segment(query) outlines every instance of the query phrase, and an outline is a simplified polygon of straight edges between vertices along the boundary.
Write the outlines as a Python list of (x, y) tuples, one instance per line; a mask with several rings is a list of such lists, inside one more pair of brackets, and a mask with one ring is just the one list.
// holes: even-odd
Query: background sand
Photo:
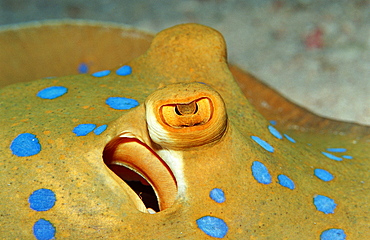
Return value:
[(370, 0), (338, 0), (334, 1), (304, 0), (202, 0), (163, 0), (159, 1), (137, 0), (23, 0), (0, 0), (0, 25), (26, 22), (27, 21), (66, 18), (110, 21), (127, 24), (152, 32), (156, 32), (179, 23), (194, 22), (210, 26), (221, 32), (227, 40), (229, 61), (252, 73), (293, 101), (320, 115), (337, 119), (357, 122), (370, 125)]

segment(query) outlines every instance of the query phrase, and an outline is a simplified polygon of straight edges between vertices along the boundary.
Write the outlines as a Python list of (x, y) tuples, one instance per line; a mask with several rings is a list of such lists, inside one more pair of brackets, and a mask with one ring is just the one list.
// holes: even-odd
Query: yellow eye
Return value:
[(201, 98), (188, 103), (182, 103), (165, 105), (161, 107), (160, 114), (163, 122), (170, 126), (174, 128), (189, 127), (193, 126), (202, 125), (208, 122), (212, 116), (213, 111), (213, 107), (209, 98)]
[(146, 112), (146, 119), (149, 134), (153, 142), (167, 149), (187, 149), (194, 147), (212, 143), (218, 141), (223, 136), (227, 129), (227, 115), (224, 103), (220, 95), (208, 86), (200, 83), (181, 83), (177, 84), (169, 85), (164, 88), (158, 90), (149, 96), (145, 102)]

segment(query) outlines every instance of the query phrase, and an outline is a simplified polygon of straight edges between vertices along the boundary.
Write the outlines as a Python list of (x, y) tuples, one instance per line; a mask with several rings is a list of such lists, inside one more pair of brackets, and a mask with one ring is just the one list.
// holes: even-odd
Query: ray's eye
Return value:
[(176, 114), (180, 115), (184, 115), (193, 114), (197, 113), (198, 109), (198, 106), (196, 102), (194, 101), (188, 104), (178, 104), (175, 106), (175, 110)]
[(207, 85), (199, 83), (180, 83), (169, 85), (152, 93), (147, 99), (145, 103), (147, 128), (152, 141), (165, 149), (178, 150), (183, 150), (216, 142), (222, 138), (227, 130), (228, 123), (225, 104), (220, 94)]
[(162, 106), (160, 112), (161, 117), (164, 123), (174, 128), (188, 127), (205, 124), (209, 121), (213, 113), (212, 109), (213, 109), (211, 102), (208, 98), (200, 98), (189, 103), (179, 104), (170, 104)]

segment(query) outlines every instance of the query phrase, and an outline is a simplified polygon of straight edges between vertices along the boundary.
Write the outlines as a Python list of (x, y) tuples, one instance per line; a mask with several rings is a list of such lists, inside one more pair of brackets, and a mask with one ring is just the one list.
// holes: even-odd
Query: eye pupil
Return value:
[(175, 107), (175, 111), (177, 115), (186, 115), (193, 114), (197, 113), (198, 109), (198, 106), (194, 100), (193, 102), (192, 102), (188, 104), (177, 104)]
[(191, 102), (185, 103), (188, 101), (183, 101), (171, 104), (166, 105), (162, 105), (159, 112), (163, 123), (173, 128), (179, 129), (187, 127), (191, 127), (205, 124), (211, 120), (213, 109), (213, 105), (211, 99), (205, 97), (203, 98), (198, 98)]

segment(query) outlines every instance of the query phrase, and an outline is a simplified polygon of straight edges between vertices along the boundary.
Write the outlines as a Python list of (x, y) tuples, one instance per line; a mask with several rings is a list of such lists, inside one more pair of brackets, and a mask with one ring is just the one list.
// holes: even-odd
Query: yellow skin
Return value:
[[(87, 74), (48, 79), (13, 85), (1, 89), (0, 96), (2, 126), (1, 161), (0, 236), (6, 239), (31, 239), (37, 236), (32, 230), (37, 220), (46, 219), (53, 227), (56, 239), (200, 239), (319, 239), (324, 231), (330, 229), (343, 229), (347, 239), (370, 239), (370, 193), (369, 134), (322, 135), (288, 129), (287, 125), (275, 125), (277, 129), (295, 139), (296, 143), (274, 137), (268, 130), (269, 123), (247, 100), (233, 78), (226, 61), (225, 43), (221, 35), (213, 29), (194, 24), (186, 24), (167, 29), (156, 36), (146, 54), (126, 64), (133, 68), (130, 75), (118, 76), (113, 69), (106, 77), (96, 77)], [(161, 211), (152, 214), (130, 187), (111, 170), (112, 165), (127, 166), (145, 178), (154, 187)], [(36, 135), (42, 150), (33, 156), (16, 156), (11, 147), (14, 140), (22, 132)], [(47, 211), (32, 210), (30, 196), (39, 189), (50, 189), (55, 195), (56, 202)], [(124, 97), (137, 100), (141, 105), (129, 110), (114, 110), (104, 102), (109, 97)], [(228, 227), (221, 226), (221, 233), (208, 234), (197, 220), (207, 216), (221, 219)], [(77, 136), (72, 131), (77, 125), (88, 123), (99, 125), (107, 124), (107, 129), (99, 135), (90, 132), (85, 136)], [(52, 100), (36, 97), (38, 91), (51, 86), (65, 86), (69, 91), (65, 94)], [(260, 183), (251, 172), (254, 160), (263, 163), (271, 176), (271, 184)], [(327, 196), (335, 201), (334, 213), (325, 213), (316, 209), (313, 198), (319, 195)], [(329, 147), (345, 148), (354, 159), (332, 160), (320, 153)], [(316, 168), (325, 169), (334, 175), (334, 179), (326, 183), (313, 175)], [(279, 184), (277, 178), (282, 173), (294, 181), (295, 188), (292, 190)], [(210, 191), (216, 188), (222, 189), (226, 201), (219, 203), (211, 199)], [(274, 147), (274, 152), (268, 152), (250, 137), (257, 136)], [(332, 153), (338, 157), (342, 153)]]

